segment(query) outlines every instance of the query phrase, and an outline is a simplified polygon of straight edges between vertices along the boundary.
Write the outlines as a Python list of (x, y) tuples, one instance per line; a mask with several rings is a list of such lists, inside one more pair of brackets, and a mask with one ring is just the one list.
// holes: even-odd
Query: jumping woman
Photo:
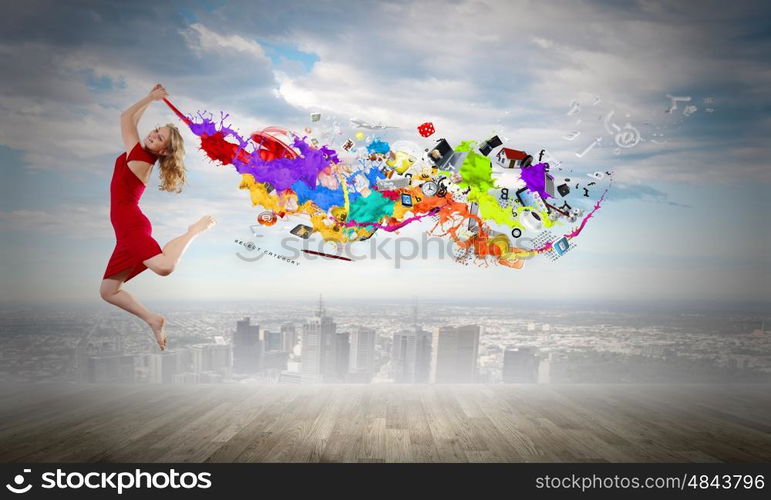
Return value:
[(215, 224), (215, 219), (207, 215), (188, 227), (187, 232), (171, 240), (162, 249), (152, 236), (152, 225), (137, 205), (149, 181), (154, 163), (159, 162), (160, 190), (179, 193), (186, 182), (183, 139), (173, 123), (154, 129), (144, 138), (144, 144), (140, 143), (137, 124), (150, 102), (161, 100), (168, 95), (164, 87), (158, 83), (147, 96), (124, 111), (120, 120), (122, 138), (125, 150), (116, 160), (110, 187), (110, 219), (115, 232), (117, 243), (108, 263), (100, 288), (101, 297), (106, 301), (137, 316), (149, 325), (162, 351), (166, 348), (165, 318), (159, 314), (151, 312), (127, 291), (121, 288), (124, 283), (148, 268), (160, 276), (167, 276), (171, 274), (192, 240)]

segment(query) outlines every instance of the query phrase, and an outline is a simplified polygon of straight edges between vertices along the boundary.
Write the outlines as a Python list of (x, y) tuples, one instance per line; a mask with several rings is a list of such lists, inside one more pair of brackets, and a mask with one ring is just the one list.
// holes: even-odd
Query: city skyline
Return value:
[(486, 307), (481, 317), (477, 306), (441, 305), (427, 308), (413, 302), (400, 311), (373, 305), (364, 309), (341, 304), (331, 308), (318, 302), (310, 307), (276, 303), (232, 308), (180, 306), (169, 315), (170, 350), (160, 354), (150, 336), (137, 321), (113, 311), (49, 309), (30, 316), (24, 309), (6, 311), (0, 321), (1, 381), (61, 381), (103, 383), (207, 384), (216, 383), (393, 383), (397, 384), (470, 383), (537, 383), (541, 384), (711, 381), (715, 383), (768, 380), (771, 375), (769, 352), (771, 337), (764, 325), (771, 321), (767, 314), (741, 313), (649, 311), (535, 310), (526, 316), (507, 307)]

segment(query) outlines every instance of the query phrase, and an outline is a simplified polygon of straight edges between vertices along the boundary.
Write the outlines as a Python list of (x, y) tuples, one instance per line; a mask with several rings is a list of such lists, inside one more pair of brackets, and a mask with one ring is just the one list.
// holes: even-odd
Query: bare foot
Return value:
[(148, 323), (152, 330), (158, 344), (161, 350), (165, 350), (167, 343), (168, 339), (165, 334), (165, 318), (160, 315), (155, 315), (155, 317), (151, 320)]
[(207, 230), (216, 223), (214, 216), (206, 215), (193, 224), (189, 226), (188, 231), (198, 234), (203, 232)]

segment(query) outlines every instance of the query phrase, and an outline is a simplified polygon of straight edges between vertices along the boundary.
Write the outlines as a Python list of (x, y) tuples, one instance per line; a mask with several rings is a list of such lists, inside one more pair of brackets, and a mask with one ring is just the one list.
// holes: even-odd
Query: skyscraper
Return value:
[(260, 362), (263, 350), (263, 344), (259, 336), (260, 329), (258, 325), (250, 325), (250, 317), (245, 317), (243, 320), (237, 321), (237, 327), (233, 337), (233, 371), (239, 373), (254, 373), (258, 371), (260, 367)]
[(416, 330), (416, 347), (414, 379), (414, 383), (427, 383), (430, 381), (432, 356), (432, 335), (430, 332), (420, 329)]
[(294, 323), (286, 323), (281, 326), (281, 330), (283, 345), (283, 351), (291, 353), (298, 341), (296, 329)]
[(418, 313), (417, 299), (413, 306), (413, 328), (395, 333), (391, 348), (391, 376), (396, 383), (425, 383), (429, 382), (431, 374), (432, 350), (432, 335), (419, 326)]
[(505, 349), (504, 354), (502, 374), (503, 383), (536, 383), (538, 380), (538, 360), (537, 356), (538, 350), (534, 347), (521, 347)]
[(205, 344), (198, 344), (191, 346), (190, 350), (192, 359), (191, 368), (194, 373), (223, 370), (230, 368), (232, 355), (230, 345), (226, 345), (211, 343)]
[(260, 339), (263, 341), (264, 351), (283, 351), (282, 333), (279, 331), (270, 331), (266, 329), (261, 329)]
[(434, 332), (432, 342), (432, 351), (433, 361), (431, 381), (435, 383), (467, 383), (474, 382), (476, 378), (478, 349), (480, 332), (481, 328), (477, 325), (467, 325), (458, 327), (439, 327)]
[(391, 376), (395, 383), (409, 383), (414, 381), (414, 371), (415, 347), (416, 339), (413, 331), (405, 330), (394, 333), (391, 356)]
[(431, 365), (432, 338), (430, 333), (421, 329), (416, 328), (412, 330), (405, 330), (395, 333), (392, 346), (391, 369), (391, 375), (396, 383), (425, 383), (429, 381)]
[(350, 352), (350, 371), (357, 374), (357, 380), (363, 381), (367, 381), (374, 375), (375, 361), (375, 346), (376, 334), (374, 329), (364, 327), (360, 327), (351, 335)]
[(321, 297), (318, 310), (311, 317), (307, 318), (303, 325), (301, 371), (304, 380), (321, 381), (326, 378), (331, 378), (335, 370), (335, 341), (336, 325), (331, 317), (326, 315)]
[(147, 355), (148, 359), (149, 374), (148, 381), (151, 383), (163, 383), (165, 384), (172, 383), (174, 375), (180, 372), (180, 355), (179, 351), (167, 351), (163, 353), (156, 353)]
[(345, 382), (350, 368), (350, 334), (347, 332), (337, 332), (334, 336), (333, 355), (334, 362), (331, 370), (327, 370), (324, 377), (324, 382)]

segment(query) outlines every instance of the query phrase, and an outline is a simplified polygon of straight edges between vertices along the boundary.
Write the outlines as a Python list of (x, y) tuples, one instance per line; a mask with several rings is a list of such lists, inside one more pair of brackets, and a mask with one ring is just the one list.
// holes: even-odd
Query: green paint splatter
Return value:
[(457, 151), (468, 152), (468, 154), (460, 168), (459, 173), (463, 179), (458, 185), (463, 188), (469, 188), (485, 192), (494, 187), (494, 181), (492, 177), (492, 168), (490, 160), (486, 157), (478, 154), (473, 151), (474, 141), (464, 141), (453, 149)]
[(460, 168), (459, 173), (463, 179), (458, 185), (463, 188), (470, 189), (467, 199), (479, 203), (479, 216), (484, 219), (493, 220), (497, 223), (511, 227), (523, 227), (513, 216), (510, 209), (501, 207), (496, 197), (487, 192), (496, 187), (492, 174), (492, 165), (488, 158), (473, 151), (475, 141), (464, 141), (454, 148), (457, 151), (467, 151), (468, 155)]
[(479, 202), (479, 215), (484, 219), (494, 220), (496, 223), (505, 225), (509, 227), (521, 227), (520, 223), (514, 218), (510, 209), (501, 207), (496, 197), (488, 193), (482, 192), (475, 193), (473, 189), (469, 195), (468, 200)]

